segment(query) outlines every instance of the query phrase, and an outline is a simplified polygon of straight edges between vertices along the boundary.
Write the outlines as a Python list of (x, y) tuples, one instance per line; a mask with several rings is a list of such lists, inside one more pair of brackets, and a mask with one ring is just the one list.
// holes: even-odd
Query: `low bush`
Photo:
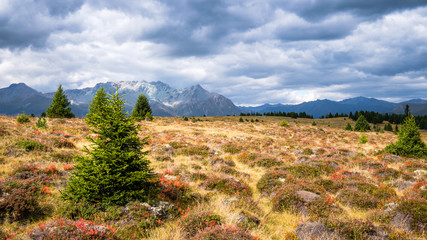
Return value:
[(57, 207), (58, 205), (57, 214), (60, 216), (65, 218), (77, 220), (80, 219), (94, 220), (100, 211), (106, 210), (106, 206), (102, 206), (98, 204), (94, 204), (86, 201), (81, 201), (77, 202), (58, 200)]
[(211, 159), (210, 160), (211, 165), (222, 164), (229, 165), (227, 166), (234, 167), (236, 165), (234, 161), (230, 159), (226, 159), (218, 157), (215, 157)]
[(35, 150), (38, 150), (43, 151), (47, 149), (47, 148), (45, 145), (34, 140), (20, 140), (14, 145), (25, 150), (28, 152)]
[(322, 179), (317, 179), (317, 180), (313, 183), (322, 187), (328, 192), (335, 194), (336, 193), (343, 188), (344, 188), (345, 184), (345, 182), (341, 180)]
[(59, 239), (89, 240), (105, 240), (109, 239), (111, 240), (118, 239), (115, 235), (115, 229), (110, 226), (106, 226), (96, 225), (92, 222), (87, 220), (80, 219), (76, 221), (61, 218), (45, 224), (41, 223), (29, 234), (32, 239), (56, 240)]
[(401, 170), (409, 172), (413, 172), (417, 170), (423, 170), (427, 171), (427, 165), (426, 163), (418, 162), (407, 162), (402, 165)]
[(188, 144), (181, 142), (169, 142), (168, 144), (175, 149), (177, 149), (182, 148), (187, 146)]
[(191, 203), (193, 199), (188, 183), (184, 182), (181, 178), (181, 176), (170, 171), (165, 171), (165, 173), (158, 174), (159, 182), (159, 190), (160, 188), (159, 197), (160, 199), (169, 202), (171, 202), (179, 206), (185, 206)]
[(292, 183), (296, 184), (297, 180), (292, 176), (291, 176), (284, 171), (282, 170), (271, 170), (263, 175), (258, 182), (256, 186), (257, 188), (261, 193), (270, 194), (279, 186), (286, 184)]
[(398, 206), (395, 210), (395, 212), (400, 212), (406, 215), (410, 216), (410, 225), (412, 230), (422, 233), (425, 233), (427, 230), (427, 202), (425, 199), (417, 198), (410, 198), (406, 199), (402, 199), (402, 200), (398, 202)]
[(376, 239), (375, 236), (378, 235), (378, 230), (372, 222), (363, 220), (338, 220), (330, 219), (325, 222), (325, 226), (330, 230), (336, 232), (340, 236), (346, 239)]
[(209, 147), (208, 147), (204, 145), (198, 145), (194, 146), (188, 146), (184, 148), (181, 148), (175, 152), (179, 155), (183, 155), (188, 156), (199, 155), (204, 157), (208, 157), (209, 155), (209, 151), (210, 151)]
[(230, 176), (222, 175), (224, 176), (212, 176), (205, 180), (204, 187), (209, 190), (216, 190), (222, 193), (224, 193), (228, 195), (237, 196), (251, 196), (252, 192), (249, 186), (244, 182)]
[(207, 228), (216, 226), (222, 224), (221, 216), (212, 212), (208, 211), (202, 206), (192, 210), (182, 217), (179, 222), (179, 225), (183, 228), (185, 236), (183, 237), (190, 238), (196, 236), (200, 232), (201, 232)]
[(255, 153), (242, 152), (241, 154), (237, 156), (237, 160), (239, 160), (241, 162), (245, 164), (249, 164), (248, 163), (253, 161), (260, 155)]
[(360, 135), (359, 139), (359, 143), (362, 144), (366, 144), (368, 141), (368, 139), (366, 135), (365, 134), (361, 134), (363, 135)]
[(262, 167), (266, 168), (283, 166), (284, 165), (284, 161), (280, 160), (275, 157), (269, 156), (260, 156), (250, 163), (250, 166), (253, 167), (255, 166)]
[(199, 240), (258, 240), (259, 238), (252, 235), (247, 231), (240, 229), (236, 227), (228, 226), (217, 226), (213, 227), (207, 228), (205, 230), (200, 232), (192, 238), (190, 239)]
[(1, 127), (0, 128), (0, 137), (10, 135), (10, 133), (5, 129)]
[(0, 220), (8, 219), (10, 222), (30, 220), (35, 220), (47, 215), (52, 211), (49, 205), (40, 205), (41, 197), (41, 185), (36, 182), (32, 181), (22, 181), (14, 180), (12, 181), (4, 182), (0, 185), (1, 191), (0, 190), (2, 200), (0, 202)]
[(336, 197), (337, 200), (343, 204), (352, 207), (354, 207), (362, 209), (373, 209), (378, 207), (380, 202), (379, 201), (379, 200), (368, 194), (361, 191), (349, 188), (347, 188), (340, 191), (339, 191)]
[[(331, 196), (326, 194), (318, 187), (313, 185), (303, 184), (288, 184), (290, 185), (285, 185), (280, 188), (273, 193), (274, 196), (272, 200), (273, 206), (273, 210), (277, 211), (281, 211), (285, 210), (290, 211), (294, 213), (299, 213), (306, 214), (315, 218), (320, 217), (330, 217), (330, 215), (341, 213), (342, 209), (338, 207), (335, 203), (335, 199)], [(303, 194), (308, 197), (302, 197)]]
[(64, 163), (70, 163), (74, 162), (75, 158), (75, 157), (77, 154), (77, 152), (71, 151), (59, 151), (61, 152), (56, 152), (51, 154), (51, 157), (53, 161)]
[(373, 176), (375, 176), (380, 181), (387, 181), (396, 179), (401, 178), (407, 180), (411, 179), (411, 176), (395, 169), (391, 168), (382, 168), (378, 169), (373, 172)]
[(303, 179), (305, 178), (312, 179), (320, 177), (322, 173), (321, 169), (318, 167), (309, 165), (304, 163), (299, 163), (301, 164), (294, 164), (290, 166), (280, 169), (291, 175), (297, 178)]
[(30, 120), (28, 116), (24, 113), (21, 114), (21, 115), (17, 117), (17, 122), (21, 124), (27, 123), (31, 121)]
[(57, 148), (75, 148), (75, 145), (70, 141), (64, 138), (54, 137), (49, 140), (51, 141), (53, 146)]
[(198, 171), (194, 173), (192, 173), (190, 177), (192, 181), (202, 180), (206, 180), (208, 177), (208, 175), (199, 171)]
[(289, 124), (286, 120), (283, 120), (278, 124), (282, 127), (288, 127), (289, 125)]
[(236, 154), (240, 153), (242, 151), (242, 147), (236, 145), (231, 143), (226, 143), (228, 144), (223, 144), (221, 147), (222, 149), (225, 153)]
[(239, 214), (238, 220), (237, 222), (237, 226), (242, 229), (251, 229), (256, 227), (260, 225), (261, 222), (254, 214), (244, 210), (242, 210)]

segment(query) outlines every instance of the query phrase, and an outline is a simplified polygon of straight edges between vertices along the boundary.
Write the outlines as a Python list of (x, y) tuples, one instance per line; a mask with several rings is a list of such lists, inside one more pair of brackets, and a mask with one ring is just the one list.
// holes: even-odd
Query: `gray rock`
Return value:
[(412, 219), (412, 216), (409, 214), (405, 214), (400, 212), (396, 212), (392, 219), (391, 218), (390, 225), (392, 225), (394, 227), (402, 229), (407, 233), (411, 231), (411, 225), (410, 223)]
[(295, 229), (295, 233), (300, 240), (310, 240), (314, 239), (321, 240), (333, 240), (333, 239), (337, 240), (342, 239), (339, 235), (334, 232), (329, 231), (322, 223), (318, 222), (306, 222), (299, 224), (297, 228)]
[(395, 180), (392, 184), (392, 186), (398, 188), (396, 189), (403, 191), (401, 190), (405, 190), (411, 187), (415, 184), (415, 182), (407, 181), (402, 179), (399, 179)]
[(309, 203), (314, 201), (321, 196), (319, 195), (308, 191), (302, 190), (300, 190), (295, 192), (297, 196), (301, 198), (305, 203)]

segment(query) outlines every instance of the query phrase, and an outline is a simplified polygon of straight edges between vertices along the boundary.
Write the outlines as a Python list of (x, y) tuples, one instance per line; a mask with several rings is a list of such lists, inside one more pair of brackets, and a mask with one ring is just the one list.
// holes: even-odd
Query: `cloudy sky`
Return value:
[(87, 87), (99, 82), (126, 80), (162, 81), (178, 89), (200, 83), (207, 90), (223, 94), (238, 105), (253, 105), (267, 103), (295, 103), (326, 98), (336, 100), (359, 96), (374, 97), (395, 102), (415, 98), (427, 98), (427, 0), (153, 0), (0, 0), (0, 89), (21, 81), (42, 92), (55, 91), (60, 82), (66, 89)]

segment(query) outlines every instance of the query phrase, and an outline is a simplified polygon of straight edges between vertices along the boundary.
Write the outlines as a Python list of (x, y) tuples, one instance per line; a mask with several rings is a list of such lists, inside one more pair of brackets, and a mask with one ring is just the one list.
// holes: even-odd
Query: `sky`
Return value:
[(61, 83), (65, 89), (90, 87), (100, 82), (115, 81), (161, 81), (175, 88), (183, 88), (198, 84), (209, 91), (219, 93), (229, 98), (237, 105), (258, 105), (266, 103), (281, 103), (292, 104), (319, 99), (339, 100), (360, 96), (371, 97), (396, 102), (417, 98), (427, 99), (427, 0), (155, 0), (60, 0), (0, 0), (0, 89), (21, 81), (41, 92), (54, 92)]

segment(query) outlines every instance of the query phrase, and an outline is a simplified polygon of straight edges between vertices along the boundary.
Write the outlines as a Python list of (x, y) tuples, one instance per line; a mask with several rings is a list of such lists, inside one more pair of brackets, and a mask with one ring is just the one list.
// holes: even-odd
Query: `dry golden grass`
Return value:
[[(240, 158), (246, 154), (256, 154), (260, 156), (269, 156), (281, 161), (280, 167), (292, 165), (297, 160), (305, 158), (309, 160), (335, 161), (340, 165), (340, 169), (359, 173), (368, 181), (377, 181), (372, 176), (372, 170), (352, 164), (363, 159), (377, 160), (377, 153), (387, 145), (397, 140), (397, 135), (389, 132), (382, 133), (370, 132), (365, 134), (369, 141), (363, 145), (359, 143), (360, 133), (343, 130), (348, 121), (355, 125), (351, 120), (342, 118), (332, 119), (316, 119), (317, 126), (312, 126), (313, 119), (294, 119), (278, 117), (242, 117), (249, 120), (242, 123), (238, 121), (239, 117), (204, 117), (198, 122), (185, 121), (181, 118), (156, 117), (154, 122), (139, 121), (141, 128), (140, 137), (150, 136), (150, 145), (145, 148), (151, 151), (147, 158), (151, 160), (151, 167), (156, 171), (161, 172), (168, 169), (180, 174), (184, 180), (188, 182), (192, 191), (208, 197), (208, 202), (203, 205), (223, 217), (225, 225), (237, 225), (239, 213), (243, 210), (250, 210), (261, 220), (261, 225), (248, 230), (254, 235), (264, 239), (283, 239), (287, 233), (291, 233), (301, 221), (309, 221), (310, 217), (285, 211), (281, 212), (272, 211), (271, 198), (260, 193), (256, 187), (259, 180), (271, 167), (256, 164), (252, 167)], [(53, 156), (70, 151), (80, 152), (89, 143), (85, 137), (90, 133), (83, 119), (55, 120), (48, 119), (48, 129), (38, 129), (34, 128), (36, 119), (32, 119), (30, 124), (17, 124), (15, 118), (0, 116), (0, 126), (10, 134), (0, 137), (0, 177), (2, 181), (10, 177), (16, 167), (23, 164), (34, 164), (43, 168), (52, 165), (61, 170), (67, 165), (73, 165), (73, 162), (60, 161)], [(243, 203), (229, 204), (225, 202), (240, 196), (231, 196), (216, 190), (208, 190), (203, 187), (204, 180), (194, 180), (191, 175), (201, 173), (206, 175), (231, 176), (247, 183), (252, 192), (251, 200)], [(154, 229), (148, 239), (183, 239), (182, 231), (175, 220)], [(27, 152), (14, 146), (21, 139), (32, 139), (44, 144), (49, 148), (45, 151), (35, 151)], [(32, 223), (21, 226), (17, 223), (5, 223), (4, 228), (7, 232), (16, 232), (19, 238), (28, 239), (26, 232), (34, 228), (38, 223)], [(182, 148), (193, 146), (205, 146), (209, 148), (208, 155), (186, 154), (172, 147), (174, 143), (184, 144)], [(344, 212), (338, 216), (344, 219), (366, 219), (369, 215), (367, 211), (344, 207)], [(53, 146), (51, 139), (56, 137), (65, 138), (74, 144), (74, 149), (60, 148)], [(239, 153), (227, 153), (221, 148), (225, 144), (231, 144), (240, 148)], [(53, 187), (50, 196), (46, 200), (53, 204), (60, 194), (59, 188)], [(233, 161), (235, 165), (224, 167), (224, 163), (213, 163), (213, 158), (219, 158), (227, 162)], [(398, 162), (387, 165), (398, 170), (405, 162)], [(280, 127), (279, 122), (285, 119), (291, 124), (287, 127)], [(423, 140), (427, 140), (427, 132), (422, 131)], [(326, 179), (331, 176), (323, 173), (320, 177)], [(314, 154), (304, 154), (310, 149)], [(404, 191), (397, 191), (399, 195), (403, 195)], [(170, 159), (163, 162), (157, 159)], [(41, 220), (47, 222), (51, 217)], [(256, 119), (260, 122), (250, 122)]]

